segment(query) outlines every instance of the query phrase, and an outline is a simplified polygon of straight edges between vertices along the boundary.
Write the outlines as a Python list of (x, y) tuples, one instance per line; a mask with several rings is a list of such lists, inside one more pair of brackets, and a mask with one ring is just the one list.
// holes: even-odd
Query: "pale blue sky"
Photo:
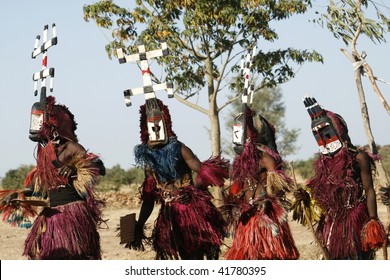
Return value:
[[(28, 139), (31, 105), (40, 98), (33, 95), (33, 86), (32, 75), (41, 69), (41, 57), (35, 60), (30, 59), (36, 35), (41, 35), (45, 24), (56, 23), (59, 43), (48, 51), (48, 67), (54, 67), (56, 72), (53, 94), (59, 103), (67, 105), (74, 114), (78, 123), (77, 134), (81, 143), (92, 152), (100, 154), (107, 167), (119, 164), (126, 169), (133, 165), (133, 147), (139, 143), (139, 106), (144, 102), (143, 97), (133, 98), (133, 107), (126, 108), (122, 90), (143, 85), (141, 74), (135, 64), (119, 64), (117, 60), (109, 60), (104, 49), (107, 40), (93, 21), (88, 23), (83, 20), (82, 6), (96, 1), (22, 0), (24, 1), (6, 1), (2, 6), (3, 15), (0, 19), (0, 30), (2, 57), (0, 72), (0, 89), (2, 100), (0, 104), (0, 114), (2, 122), (0, 153), (0, 178), (9, 170), (17, 168), (22, 164), (33, 164), (35, 144)], [(307, 22), (308, 16), (296, 16), (291, 20), (278, 24), (279, 39), (272, 48), (291, 47), (310, 50), (315, 49), (324, 56), (325, 64), (307, 63), (298, 72), (296, 78), (281, 86), (286, 107), (286, 122), (288, 127), (301, 129), (298, 145), (301, 147), (297, 154), (286, 160), (306, 159), (317, 152), (317, 147), (310, 130), (310, 119), (302, 103), (302, 97), (306, 94), (313, 95), (325, 108), (341, 114), (348, 122), (351, 138), (355, 144), (363, 145), (367, 143), (366, 136), (363, 128), (353, 75), (352, 65), (339, 50), (344, 45), (331, 36), (328, 31)], [(173, 121), (173, 128), (180, 140), (187, 144), (203, 160), (207, 159), (212, 153), (206, 129), (209, 125), (208, 118), (178, 102), (164, 97), (163, 101), (169, 106)], [(375, 140), (379, 144), (390, 144), (389, 117), (371, 88), (365, 79), (367, 101)], [(376, 75), (390, 81), (389, 55), (390, 49), (389, 44), (375, 45), (367, 40), (358, 45), (360, 51), (365, 50), (368, 55), (367, 60), (373, 69)], [(379, 84), (384, 96), (390, 101), (390, 85)], [(230, 138), (230, 131), (226, 131), (225, 136)], [(122, 5), (130, 1), (119, 1)]]

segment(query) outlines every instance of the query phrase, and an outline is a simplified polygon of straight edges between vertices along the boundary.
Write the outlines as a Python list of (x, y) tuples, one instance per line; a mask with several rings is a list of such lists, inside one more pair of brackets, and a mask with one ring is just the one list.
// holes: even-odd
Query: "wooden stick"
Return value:
[[(328, 251), (326, 247), (322, 246), (322, 245), (315, 232), (315, 230), (311, 222), (310, 216), (308, 213), (303, 201), (301, 201), (301, 206), (303, 210), (304, 215), (306, 219), (315, 241), (322, 252), (325, 259), (325, 260), (329, 260), (330, 259), (329, 255), (330, 256)], [(294, 184), (296, 189), (298, 190), (298, 186), (295, 175), (294, 167), (293, 165), (293, 161), (290, 161), (291, 172), (292, 174)]]

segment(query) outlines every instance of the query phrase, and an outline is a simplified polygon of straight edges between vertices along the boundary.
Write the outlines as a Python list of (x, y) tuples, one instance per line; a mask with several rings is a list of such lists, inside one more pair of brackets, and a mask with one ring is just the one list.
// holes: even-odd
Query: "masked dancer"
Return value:
[[(3, 194), (3, 215), (7, 216), (6, 220), (15, 223), (22, 223), (24, 218), (34, 215), (33, 206), (43, 206), (42, 210), (35, 219), (34, 223), (25, 243), (24, 255), (31, 259), (101, 259), (100, 239), (97, 227), (102, 221), (102, 210), (103, 202), (98, 199), (94, 193), (93, 188), (99, 175), (105, 175), (104, 165), (97, 155), (87, 152), (83, 146), (79, 144), (75, 133), (76, 125), (73, 114), (63, 105), (55, 104), (54, 96), (48, 96), (45, 101), (42, 119), (47, 119), (39, 129), (30, 128), (30, 139), (37, 142), (37, 164), (25, 180), (25, 189)], [(33, 114), (38, 114), (37, 103), (33, 107)]]
[[(318, 224), (316, 230), (317, 235), (329, 254), (329, 259), (373, 259), (375, 255), (375, 250), (381, 247), (385, 239), (385, 232), (384, 227), (378, 218), (375, 192), (373, 186), (372, 172), (374, 167), (374, 158), (363, 149), (354, 146), (348, 134), (347, 124), (341, 116), (337, 114), (322, 108), (313, 97), (304, 97), (304, 103), (310, 116), (312, 131), (319, 147), (320, 152), (315, 164), (315, 176), (308, 181), (306, 190), (300, 188), (295, 194), (298, 202), (303, 201), (306, 206), (315, 205), (319, 216)], [(295, 212), (295, 217), (301, 220), (299, 216)], [(309, 213), (314, 211), (310, 208)]]
[[(212, 202), (212, 196), (208, 190), (208, 186), (223, 186), (225, 180), (228, 176), (229, 162), (218, 156), (202, 162), (195, 156), (191, 149), (177, 139), (176, 135), (172, 129), (171, 117), (167, 106), (160, 100), (156, 98), (146, 99), (146, 104), (141, 106), (140, 111), (141, 144), (137, 145), (134, 150), (136, 163), (145, 169), (145, 179), (141, 187), (141, 193), (142, 204), (136, 227), (136, 241), (126, 246), (136, 249), (143, 249), (142, 238), (145, 238), (144, 231), (145, 224), (157, 203), (161, 205), (158, 216), (154, 223), (151, 239), (152, 246), (156, 253), (156, 259), (214, 259), (218, 259), (221, 244), (224, 237), (224, 221), (221, 214)], [(193, 180), (193, 172), (198, 173)]]
[(54, 96), (46, 96), (46, 79), (50, 78), (50, 92), (53, 88), (54, 68), (47, 68), (47, 50), (57, 43), (55, 24), (53, 24), (53, 38), (48, 40), (48, 26), (44, 27), (43, 44), (38, 47), (40, 36), (37, 36), (32, 58), (42, 54), (42, 70), (33, 75), (35, 96), (38, 92), (38, 81), (41, 80), (40, 101), (33, 104), (31, 112), (29, 139), (37, 143), (36, 167), (28, 174), (24, 184), (25, 189), (0, 191), (0, 210), (3, 220), (22, 227), (31, 227), (31, 220), (35, 219), (30, 232), (25, 242), (24, 255), (30, 259), (101, 259), (100, 239), (97, 226), (102, 222), (102, 212), (103, 202), (97, 198), (93, 190), (98, 176), (106, 174), (103, 163), (98, 156), (87, 151), (78, 141), (75, 131), (77, 127), (74, 116), (67, 107), (56, 103)]
[(237, 154), (233, 163), (231, 178), (233, 183), (224, 196), (224, 204), (221, 209), (228, 224), (228, 231), (233, 237), (232, 245), (226, 253), (225, 258), (231, 260), (271, 260), (276, 259), (283, 260), (300, 258), (287, 221), (287, 213), (291, 206), (285, 195), (292, 190), (292, 181), (284, 172), (282, 159), (278, 152), (275, 140), (275, 131), (273, 126), (261, 115), (251, 110), (248, 106), (244, 106), (243, 113), (238, 116), (234, 126), (233, 137), (235, 145), (234, 149)]

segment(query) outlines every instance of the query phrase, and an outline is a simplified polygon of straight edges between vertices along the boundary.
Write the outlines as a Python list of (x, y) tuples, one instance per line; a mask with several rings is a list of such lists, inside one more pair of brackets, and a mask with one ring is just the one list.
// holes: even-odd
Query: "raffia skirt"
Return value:
[(229, 260), (272, 260), (276, 259), (280, 260), (299, 259), (299, 253), (292, 236), (287, 220), (287, 211), (276, 201), (271, 201), (272, 205), (267, 213), (262, 210), (258, 210), (252, 211), (250, 216), (243, 215), (237, 227), (231, 248), (226, 253), (225, 258)]
[(337, 215), (332, 211), (328, 211), (328, 215), (321, 219), (317, 228), (317, 234), (322, 242), (323, 246), (327, 247), (329, 251), (331, 259), (342, 259), (346, 260), (365, 259), (373, 259), (376, 253), (372, 250), (364, 251), (362, 243), (362, 229), (369, 219), (368, 211), (365, 202), (360, 202), (355, 207), (347, 208), (338, 215)]
[(208, 191), (199, 189), (191, 185), (180, 190), (176, 197), (185, 194), (188, 196), (188, 203), (182, 204), (176, 198), (170, 202), (163, 202), (152, 233), (152, 245), (157, 254), (157, 259), (179, 259), (179, 257), (183, 259), (196, 255), (204, 255), (210, 259), (218, 258), (219, 250), (225, 235), (224, 230), (225, 223), (221, 214), (211, 201), (212, 196)]
[(27, 256), (30, 259), (52, 259), (56, 260), (71, 259), (101, 259), (100, 238), (97, 228), (98, 219), (88, 207), (86, 201), (79, 201), (50, 208), (44, 208), (43, 210), (34, 222), (33, 226), (25, 242), (25, 247), (23, 255)]

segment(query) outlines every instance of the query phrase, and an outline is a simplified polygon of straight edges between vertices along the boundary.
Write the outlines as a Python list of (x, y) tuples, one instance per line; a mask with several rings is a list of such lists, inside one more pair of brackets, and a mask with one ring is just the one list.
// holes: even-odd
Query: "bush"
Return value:
[(97, 190), (102, 192), (107, 191), (119, 191), (122, 186), (127, 185), (125, 186), (132, 185), (138, 185), (142, 183), (144, 178), (144, 173), (142, 169), (138, 168), (132, 168), (125, 170), (118, 165), (116, 165), (111, 168), (107, 168), (105, 176), (99, 178), (97, 186)]
[(19, 189), (24, 187), (24, 182), (26, 178), (29, 173), (34, 167), (34, 165), (22, 165), (18, 168), (9, 170), (5, 175), (5, 176), (1, 181), (1, 188), (4, 189)]

